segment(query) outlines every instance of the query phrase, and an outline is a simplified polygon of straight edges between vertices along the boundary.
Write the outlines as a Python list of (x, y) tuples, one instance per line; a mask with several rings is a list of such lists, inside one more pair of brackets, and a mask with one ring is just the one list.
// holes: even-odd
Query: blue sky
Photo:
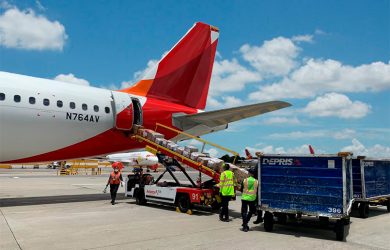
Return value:
[(228, 130), (204, 137), (242, 153), (244, 147), (269, 153), (308, 153), (307, 144), (312, 144), (318, 153), (335, 153), (341, 150), (350, 150), (355, 153), (390, 158), (390, 64), (390, 1), (177, 1), (0, 1), (0, 70), (16, 73), (60, 80), (106, 88), (115, 89), (130, 85), (176, 43), (179, 38), (198, 20), (220, 27), (220, 35), (207, 109), (210, 110), (272, 100), (284, 100), (292, 103), (293, 107), (232, 124)]

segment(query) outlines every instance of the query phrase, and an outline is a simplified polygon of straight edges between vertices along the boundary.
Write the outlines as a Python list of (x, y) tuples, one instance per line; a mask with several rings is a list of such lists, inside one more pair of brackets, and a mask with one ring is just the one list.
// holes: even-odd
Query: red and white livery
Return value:
[[(114, 91), (87, 86), (74, 85), (57, 81), (3, 72), (0, 72), (0, 163), (14, 163), (50, 161), (106, 155), (113, 152), (120, 152), (138, 149), (142, 146), (130, 138), (134, 123), (154, 130), (156, 122), (196, 135), (200, 135), (227, 128), (227, 123), (289, 106), (290, 104), (278, 101), (251, 105), (216, 111), (204, 112), (218, 40), (219, 32), (217, 28), (203, 23), (196, 23), (184, 36), (143, 79), (130, 88)], [(177, 140), (183, 139), (167, 131), (164, 137)]]

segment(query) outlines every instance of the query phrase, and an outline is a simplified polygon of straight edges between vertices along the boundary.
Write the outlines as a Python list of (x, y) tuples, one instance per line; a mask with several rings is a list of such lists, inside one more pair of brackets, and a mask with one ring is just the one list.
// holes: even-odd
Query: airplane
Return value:
[[(291, 104), (281, 101), (274, 101), (212, 111), (204, 111), (206, 103), (220, 29), (198, 21), (159, 62), (155, 67), (151, 70), (138, 82), (131, 87), (116, 91), (74, 84), (5, 72), (0, 72), (0, 163), (29, 163), (95, 157), (117, 152), (125, 152), (144, 148), (141, 144), (131, 138), (134, 124), (151, 129), (158, 123), (198, 136), (228, 128), (228, 123), (291, 106)], [(171, 131), (161, 131), (167, 139), (176, 141), (188, 139)]]
[(158, 167), (158, 157), (153, 154), (146, 151), (141, 151), (139, 152), (119, 153), (107, 155), (106, 160), (110, 162), (121, 162), (128, 166), (140, 166), (149, 168), (150, 167), (153, 169)]

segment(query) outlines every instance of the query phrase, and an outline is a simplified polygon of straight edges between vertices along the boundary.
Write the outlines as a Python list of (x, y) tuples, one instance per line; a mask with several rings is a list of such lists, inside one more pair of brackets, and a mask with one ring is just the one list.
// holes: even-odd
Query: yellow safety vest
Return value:
[(220, 192), (222, 195), (223, 196), (233, 196), (235, 195), (234, 184), (234, 173), (228, 169), (221, 174), (220, 179), (219, 188), (220, 186)]
[(243, 183), (243, 187), (242, 200), (251, 201), (257, 200), (256, 199), (257, 193), (258, 181), (254, 178), (252, 176), (247, 178), (246, 178)]

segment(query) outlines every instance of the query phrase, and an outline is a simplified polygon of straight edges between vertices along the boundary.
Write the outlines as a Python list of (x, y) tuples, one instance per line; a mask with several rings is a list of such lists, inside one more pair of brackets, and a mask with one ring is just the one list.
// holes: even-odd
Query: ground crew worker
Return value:
[(219, 184), (221, 199), (221, 205), (222, 205), (220, 213), (219, 218), (221, 221), (228, 222), (229, 220), (229, 209), (228, 211), (229, 202), (235, 195), (235, 178), (234, 174), (230, 169), (230, 167), (228, 163), (227, 163), (223, 165), (223, 167), (224, 172), (220, 174), (220, 180)]
[[(244, 180), (242, 186), (242, 195), (241, 202), (242, 200), (241, 213), (243, 221), (242, 227), (243, 225), (242, 231), (247, 232), (249, 231), (249, 227), (248, 224), (252, 215), (256, 213), (256, 202), (257, 194), (258, 182), (253, 176), (255, 175), (255, 171), (253, 168), (249, 170), (249, 177)], [(248, 206), (249, 208), (249, 214), (248, 211)]]
[[(259, 209), (258, 204), (258, 197), (257, 195), (255, 202), (255, 203), (257, 207), (257, 219), (254, 221), (252, 222), (255, 224), (261, 224), (259, 223), (263, 222), (263, 221), (262, 214), (263, 216), (263, 211)], [(254, 177), (257, 181), (258, 179), (258, 166), (257, 164), (254, 168)]]
[(120, 170), (119, 172), (119, 168), (118, 164), (113, 163), (113, 165), (114, 171), (110, 174), (106, 187), (107, 189), (108, 185), (110, 185), (111, 203), (113, 206), (115, 203), (115, 201), (119, 185), (123, 186), (122, 183), (123, 179)]

